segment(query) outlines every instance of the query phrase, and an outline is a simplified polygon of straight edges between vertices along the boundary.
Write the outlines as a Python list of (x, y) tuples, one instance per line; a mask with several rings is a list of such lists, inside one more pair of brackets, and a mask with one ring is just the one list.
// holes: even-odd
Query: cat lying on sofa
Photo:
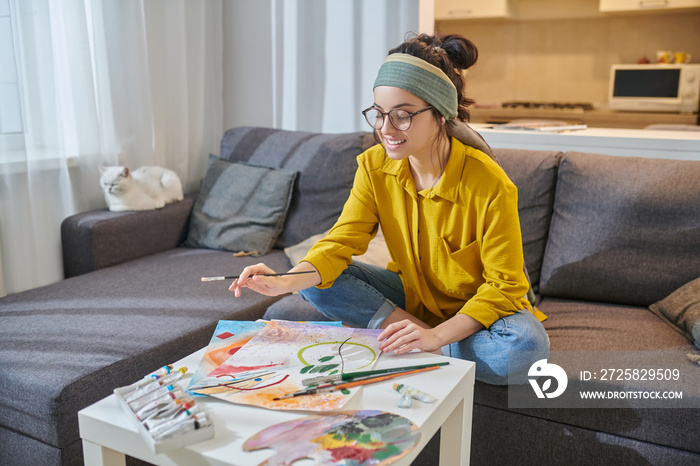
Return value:
[(100, 182), (109, 210), (115, 212), (149, 210), (159, 209), (172, 202), (180, 201), (184, 198), (181, 182), (178, 176), (174, 171), (159, 166), (143, 166), (132, 171), (127, 167), (116, 166), (108, 167), (100, 166), (101, 177)]

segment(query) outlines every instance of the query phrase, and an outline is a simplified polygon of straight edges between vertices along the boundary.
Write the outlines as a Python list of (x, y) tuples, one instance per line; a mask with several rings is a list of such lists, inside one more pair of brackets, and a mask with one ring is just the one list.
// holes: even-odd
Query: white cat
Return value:
[(131, 171), (126, 167), (100, 167), (101, 176), (100, 181), (109, 210), (115, 212), (159, 209), (172, 202), (183, 200), (183, 192), (181, 182), (177, 174), (171, 170), (156, 166), (144, 166)]

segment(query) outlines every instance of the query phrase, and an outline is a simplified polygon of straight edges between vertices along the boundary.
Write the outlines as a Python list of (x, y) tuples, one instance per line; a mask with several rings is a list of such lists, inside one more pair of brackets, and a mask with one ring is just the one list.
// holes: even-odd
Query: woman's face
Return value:
[[(412, 156), (421, 160), (429, 160), (432, 152), (433, 142), (437, 136), (440, 128), (431, 110), (413, 116), (408, 130), (402, 131), (397, 130), (391, 123), (387, 114), (384, 118), (384, 125), (377, 131), (385, 148), (388, 157), (395, 160), (401, 160), (407, 157)], [(394, 109), (402, 109), (410, 113), (423, 109), (428, 106), (426, 102), (413, 94), (400, 88), (388, 86), (379, 86), (374, 89), (374, 106), (384, 112), (388, 112)]]

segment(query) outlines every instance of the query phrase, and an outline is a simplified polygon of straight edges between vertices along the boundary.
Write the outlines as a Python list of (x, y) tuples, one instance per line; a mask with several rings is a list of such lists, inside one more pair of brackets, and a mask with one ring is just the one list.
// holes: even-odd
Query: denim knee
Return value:
[(529, 311), (525, 310), (496, 321), (489, 329), (480, 331), (463, 340), (444, 347), (442, 351), (444, 355), (474, 361), (476, 365), (476, 379), (489, 384), (498, 385), (525, 383), (530, 366), (535, 362), (549, 357), (549, 339), (543, 326)]
[(379, 328), (385, 319), (394, 309), (396, 305), (390, 298), (398, 298), (403, 299), (401, 282), (397, 275), (384, 269), (363, 267), (352, 265), (338, 277), (331, 287), (323, 289), (312, 287), (299, 292), (300, 296), (308, 302), (329, 319), (342, 322), (347, 325), (357, 328)]

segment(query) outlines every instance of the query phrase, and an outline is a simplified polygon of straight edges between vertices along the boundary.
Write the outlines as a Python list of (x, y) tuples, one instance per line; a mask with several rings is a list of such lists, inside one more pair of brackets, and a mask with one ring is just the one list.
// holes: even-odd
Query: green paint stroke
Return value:
[[(304, 359), (303, 354), (305, 351), (311, 348), (322, 345), (342, 344), (344, 342), (336, 341), (326, 342), (316, 343), (302, 348), (298, 350), (297, 356), (300, 362), (301, 362), (306, 366), (312, 365)], [(370, 347), (366, 345), (360, 343), (350, 342), (345, 342), (345, 345), (353, 345), (362, 347), (368, 350), (372, 355), (372, 357), (368, 363), (359, 367), (353, 369), (358, 370), (372, 365), (376, 359), (377, 355), (374, 350)], [(330, 356), (325, 356), (319, 359), (319, 362), (325, 362), (331, 359), (336, 355), (328, 355)]]
[(317, 366), (309, 371), (309, 373), (320, 373), (324, 372), (329, 371), (337, 367), (340, 364), (330, 364), (326, 365), (321, 365)]

